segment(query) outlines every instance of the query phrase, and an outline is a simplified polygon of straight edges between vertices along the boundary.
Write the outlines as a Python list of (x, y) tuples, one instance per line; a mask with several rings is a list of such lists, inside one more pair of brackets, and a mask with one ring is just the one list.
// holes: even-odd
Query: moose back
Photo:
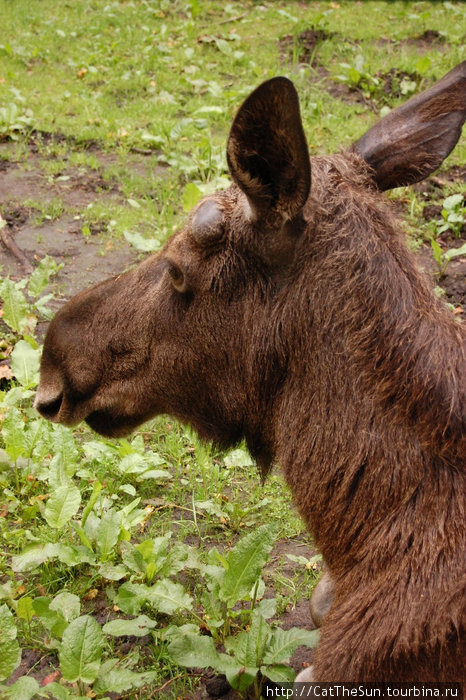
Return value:
[(333, 156), (309, 158), (296, 92), (289, 79), (277, 77), (259, 86), (239, 108), (228, 139), (227, 155), (233, 186), (203, 199), (192, 211), (184, 227), (157, 253), (130, 271), (95, 286), (72, 298), (55, 316), (46, 335), (36, 407), (47, 419), (72, 426), (83, 420), (103, 436), (121, 436), (158, 413), (166, 413), (192, 425), (202, 437), (226, 447), (245, 439), (264, 476), (275, 462), (279, 463), (294, 495), (295, 502), (326, 561), (333, 591), (313, 666), (299, 678), (323, 681), (465, 681), (466, 625), (466, 382), (465, 329), (434, 295), (414, 263), (381, 191), (421, 180), (438, 167), (457, 142), (466, 114), (466, 61), (429, 89), (390, 113), (347, 150)]

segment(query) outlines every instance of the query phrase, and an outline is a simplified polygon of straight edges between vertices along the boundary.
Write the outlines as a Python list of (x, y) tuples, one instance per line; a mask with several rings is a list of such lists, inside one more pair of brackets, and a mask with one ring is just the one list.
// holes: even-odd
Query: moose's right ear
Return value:
[(422, 180), (438, 168), (454, 147), (460, 137), (462, 126), (466, 118), (466, 60), (452, 70), (433, 86), (395, 109), (382, 119), (352, 146), (373, 169), (375, 182), (379, 189), (383, 190), (411, 184)]
[(280, 216), (284, 222), (293, 220), (301, 211), (309, 195), (311, 177), (309, 155), (300, 115), (298, 96), (291, 81), (283, 77), (276, 77), (262, 84), (249, 96), (240, 108), (232, 125), (227, 146), (227, 159), (232, 178), (247, 196), (254, 216), (257, 220), (273, 211)]

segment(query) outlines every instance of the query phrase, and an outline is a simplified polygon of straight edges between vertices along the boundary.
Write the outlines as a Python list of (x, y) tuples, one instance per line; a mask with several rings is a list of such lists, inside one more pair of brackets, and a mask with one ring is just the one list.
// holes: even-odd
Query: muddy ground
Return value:
[[(33, 268), (47, 253), (64, 265), (56, 282), (66, 298), (107, 276), (118, 273), (137, 259), (137, 252), (125, 241), (105, 240), (94, 231), (87, 237), (82, 234), (82, 222), (79, 216), (92, 203), (105, 200), (109, 203), (121, 203), (124, 199), (117, 187), (103, 180), (102, 172), (109, 163), (109, 154), (102, 152), (95, 153), (102, 165), (102, 170), (93, 170), (83, 167), (72, 167), (65, 169), (59, 178), (51, 178), (40, 168), (32, 148), (24, 165), (0, 159), (0, 212), (7, 223), (7, 232)], [(24, 277), (28, 267), (23, 259), (14, 255), (2, 241), (0, 260), (4, 275), (8, 274), (15, 280)], [(35, 223), (38, 214), (28, 204), (29, 200), (47, 202), (58, 199), (62, 201), (64, 214), (53, 219)], [(133, 157), (128, 164), (128, 168), (133, 167), (139, 174), (142, 158)], [(11, 145), (7, 143), (0, 143), (0, 156), (6, 156)]]

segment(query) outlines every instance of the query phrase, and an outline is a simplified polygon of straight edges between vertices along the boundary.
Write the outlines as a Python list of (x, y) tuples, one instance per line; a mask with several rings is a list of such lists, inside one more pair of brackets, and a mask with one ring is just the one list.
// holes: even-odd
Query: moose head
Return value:
[[(45, 418), (71, 427), (83, 420), (105, 436), (122, 436), (156, 414), (166, 413), (192, 425), (202, 437), (227, 447), (245, 438), (264, 475), (275, 461), (280, 462), (297, 504), (329, 566), (335, 585), (334, 604), (325, 619), (314, 674), (323, 680), (400, 680), (455, 679), (460, 676), (460, 644), (455, 639), (455, 626), (464, 630), (464, 609), (458, 599), (460, 549), (464, 545), (465, 347), (463, 329), (434, 296), (397, 233), (397, 225), (380, 191), (422, 180), (440, 165), (457, 142), (466, 116), (466, 61), (432, 87), (391, 112), (348, 149), (333, 156), (309, 158), (296, 92), (290, 80), (278, 76), (262, 84), (242, 104), (233, 122), (226, 150), (233, 185), (203, 199), (193, 210), (184, 226), (158, 252), (131, 270), (80, 293), (63, 306), (50, 324), (45, 342), (35, 406)], [(401, 609), (396, 584), (405, 586), (406, 602), (419, 594), (422, 579), (426, 609)], [(450, 534), (434, 545), (431, 522)], [(379, 614), (388, 624), (371, 637), (370, 629)], [(424, 539), (413, 534), (414, 527), (430, 528)], [(454, 528), (445, 523), (446, 511), (459, 522)], [(352, 634), (361, 647), (351, 653)], [(399, 569), (389, 579), (393, 557)], [(337, 642), (339, 629), (349, 647)], [(373, 619), (365, 607), (371, 601)]]

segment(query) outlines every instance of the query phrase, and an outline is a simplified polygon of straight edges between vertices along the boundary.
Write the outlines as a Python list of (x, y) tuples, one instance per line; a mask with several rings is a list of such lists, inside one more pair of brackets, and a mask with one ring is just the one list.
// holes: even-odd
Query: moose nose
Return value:
[(53, 396), (42, 396), (39, 389), (34, 402), (34, 406), (43, 417), (51, 421), (56, 420), (62, 405), (63, 397), (63, 393), (61, 392)]

